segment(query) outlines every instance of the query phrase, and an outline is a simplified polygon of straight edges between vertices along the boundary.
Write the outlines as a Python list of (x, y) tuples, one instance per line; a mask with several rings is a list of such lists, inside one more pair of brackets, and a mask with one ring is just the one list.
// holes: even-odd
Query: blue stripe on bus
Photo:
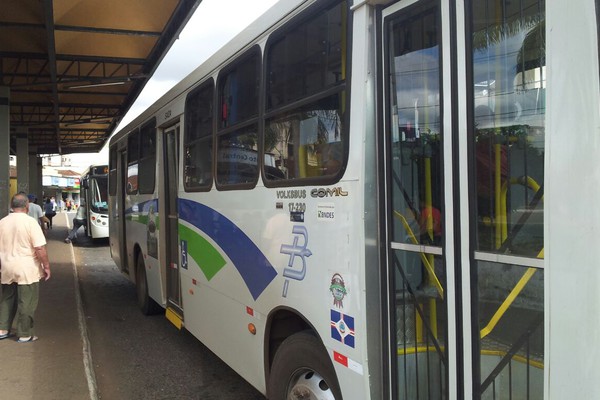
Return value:
[(226, 217), (215, 210), (201, 204), (185, 199), (179, 199), (179, 217), (208, 235), (230, 258), (246, 284), (255, 301), (278, 274), (275, 269), (260, 250), (244, 232)]

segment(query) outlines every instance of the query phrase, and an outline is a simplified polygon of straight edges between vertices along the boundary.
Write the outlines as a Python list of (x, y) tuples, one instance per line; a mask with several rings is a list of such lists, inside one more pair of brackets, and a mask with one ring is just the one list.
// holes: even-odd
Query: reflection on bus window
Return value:
[(212, 140), (205, 141), (196, 143), (186, 146), (185, 151), (185, 166), (184, 173), (185, 179), (184, 181), (186, 188), (202, 187), (208, 185), (212, 182)]
[(217, 183), (221, 185), (226, 185), (252, 183), (256, 182), (258, 175), (257, 129), (255, 125), (219, 136), (217, 146)]
[(127, 194), (136, 194), (138, 190), (138, 166), (140, 150), (140, 136), (139, 129), (135, 129), (130, 135), (127, 140), (127, 162), (128, 166), (127, 173), (127, 181), (126, 190)]
[(265, 130), (265, 152), (272, 155), (274, 165), (270, 166), (265, 163), (265, 176), (266, 180), (307, 178), (311, 177), (334, 176), (341, 170), (343, 163), (342, 121), (341, 112), (338, 107), (340, 95), (335, 95), (275, 117), (267, 122)]
[(388, 115), (391, 129), (388, 133), (391, 151), (392, 166), (391, 177), (393, 182), (392, 201), (395, 215), (393, 230), (393, 240), (400, 243), (441, 245), (442, 233), (442, 190), (440, 100), (440, 59), (437, 26), (437, 10), (433, 8), (414, 11), (414, 17), (403, 20), (393, 20), (389, 25), (389, 75), (390, 94)]
[(139, 167), (140, 173), (138, 177), (138, 188), (140, 194), (149, 194), (154, 192), (156, 172), (156, 121), (154, 118), (144, 125), (142, 127), (140, 131), (140, 152)]
[(185, 120), (184, 149), (184, 185), (186, 189), (209, 188), (212, 183), (212, 134), (213, 112), (213, 81), (209, 80), (206, 84), (190, 93), (186, 99)]
[(117, 153), (116, 148), (112, 147), (109, 150), (109, 194), (112, 196), (116, 195), (117, 189), (117, 163), (118, 157)]
[(343, 2), (298, 26), (283, 36), (270, 46), (268, 59), (267, 102), (266, 109), (273, 109), (316, 93), (341, 83), (345, 80), (344, 47), (345, 26), (347, 5)]
[(527, 0), (519, 7), (507, 3), (497, 10), (506, 9), (507, 17), (497, 18), (490, 9), (478, 3), (473, 5), (476, 16), (473, 36), (474, 114), (477, 203), (477, 246), (480, 251), (492, 251), (537, 257), (543, 246), (543, 196), (546, 74), (544, 41), (545, 23), (538, 11), (543, 8), (537, 0)]
[(447, 351), (445, 343), (447, 326), (446, 303), (446, 272), (443, 258), (424, 251), (415, 245), (442, 246), (443, 222), (442, 150), (440, 49), (439, 6), (434, 1), (422, 1), (399, 12), (390, 18), (385, 28), (387, 42), (386, 55), (386, 81), (387, 89), (386, 108), (387, 122), (386, 137), (390, 167), (392, 230), (392, 242), (411, 245), (405, 251), (395, 250), (390, 254), (394, 267), (390, 272), (395, 298), (393, 322), (396, 334), (397, 355), (395, 359), (397, 399), (425, 398), (432, 399), (446, 398)]
[(138, 187), (138, 165), (137, 163), (135, 164), (129, 165), (127, 169), (127, 181), (126, 190), (128, 194), (133, 194), (137, 193)]
[(331, 6), (320, 14), (279, 33), (274, 41), (269, 43), (266, 50), (267, 75), (266, 88), (266, 108), (270, 113), (266, 121), (263, 135), (265, 156), (264, 175), (267, 182), (286, 184), (288, 180), (321, 178), (328, 183), (340, 178), (345, 167), (347, 146), (347, 128), (345, 121), (347, 94), (345, 88), (347, 69), (346, 63), (347, 7), (346, 1)]
[(219, 76), (218, 90), (218, 96), (220, 103), (220, 118), (215, 151), (217, 160), (216, 183), (221, 190), (224, 185), (252, 185), (258, 181), (258, 140), (256, 118), (258, 114), (258, 91), (260, 80), (259, 66), (260, 60), (258, 48), (254, 48), (247, 53), (249, 54), (229, 67), (225, 73)]
[[(519, 2), (496, 0), (489, 2), (472, 2), (473, 28), (472, 37), (473, 97), (472, 144), (475, 172), (473, 177), (476, 190), (476, 250), (543, 259), (544, 240), (543, 233), (545, 106), (546, 82), (544, 0), (524, 0)], [(480, 377), (478, 398), (497, 398), (501, 392), (516, 398), (542, 399), (544, 390), (544, 270), (523, 265), (521, 257), (514, 257), (515, 264), (477, 260), (472, 282), (477, 286), (473, 300), (474, 326), (479, 327), (479, 340), (474, 347), (480, 356), (474, 366), (476, 376)]]
[(258, 115), (258, 106), (259, 62), (259, 53), (255, 52), (234, 67), (221, 78), (219, 83), (220, 109), (221, 118), (219, 128), (224, 128), (229, 127)]

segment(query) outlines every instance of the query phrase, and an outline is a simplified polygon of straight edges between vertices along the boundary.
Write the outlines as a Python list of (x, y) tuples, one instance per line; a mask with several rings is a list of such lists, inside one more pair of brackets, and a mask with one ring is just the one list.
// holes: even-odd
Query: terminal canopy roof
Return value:
[(197, 7), (201, 0), (0, 0), (0, 86), (10, 87), (11, 154), (15, 149), (14, 135), (27, 134), (30, 148), (41, 154), (60, 154), (96, 152), (102, 149), (119, 122), (131, 106)]

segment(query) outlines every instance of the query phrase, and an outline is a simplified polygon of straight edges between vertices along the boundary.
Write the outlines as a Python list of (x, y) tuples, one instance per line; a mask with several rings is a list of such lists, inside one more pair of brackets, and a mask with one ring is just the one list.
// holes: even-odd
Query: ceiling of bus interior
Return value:
[(62, 154), (96, 152), (100, 151), (135, 100), (199, 4), (202, 0), (25, 0), (11, 1), (3, 0), (0, 15), (0, 86), (10, 87), (11, 155), (15, 152), (16, 135), (27, 135), (31, 154)]

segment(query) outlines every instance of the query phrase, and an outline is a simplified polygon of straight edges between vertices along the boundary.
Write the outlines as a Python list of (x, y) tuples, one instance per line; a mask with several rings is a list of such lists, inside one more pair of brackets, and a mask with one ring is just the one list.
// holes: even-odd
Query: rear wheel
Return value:
[(144, 315), (151, 315), (156, 314), (160, 312), (162, 308), (149, 296), (148, 289), (145, 267), (142, 255), (140, 254), (137, 259), (136, 272), (136, 288), (138, 305), (140, 309)]
[(297, 400), (301, 399), (308, 400), (342, 400), (341, 393), (334, 368), (325, 348), (319, 339), (310, 333), (302, 332), (291, 336), (284, 341), (276, 352), (272, 365), (268, 387), (268, 398), (274, 400)]

